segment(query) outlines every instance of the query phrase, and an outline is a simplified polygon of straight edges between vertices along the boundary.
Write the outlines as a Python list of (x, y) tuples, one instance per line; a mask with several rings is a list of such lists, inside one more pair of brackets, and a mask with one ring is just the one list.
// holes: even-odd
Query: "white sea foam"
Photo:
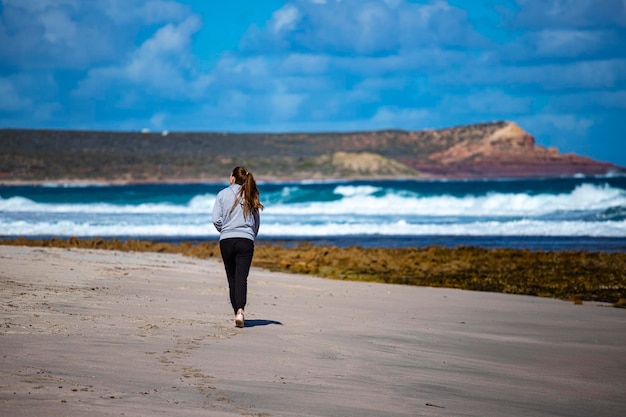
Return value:
[(370, 186), (371, 185), (349, 186), (344, 185), (335, 187), (334, 193), (348, 197), (361, 196), (365, 196), (370, 195), (378, 191), (382, 191), (380, 187)]
[(469, 195), (458, 197), (449, 195), (427, 196), (420, 196), (413, 193), (388, 193), (381, 197), (373, 195), (381, 189), (374, 187), (362, 187), (342, 186), (335, 188), (335, 193), (342, 195), (342, 199), (325, 202), (320, 201), (292, 204), (277, 204), (267, 207), (269, 212), (276, 214), (296, 214), (306, 215), (329, 214), (398, 214), (460, 216), (535, 216), (558, 212), (589, 210), (595, 211), (617, 206), (626, 206), (626, 194), (621, 190), (605, 186), (582, 184), (570, 193), (529, 195), (525, 193), (508, 194), (502, 193), (491, 193), (480, 196)]
[[(621, 213), (626, 206), (626, 192), (620, 188), (582, 183), (568, 193), (552, 194), (490, 192), (486, 194), (446, 195), (427, 195), (402, 189), (372, 185), (358, 185), (334, 184), (327, 188), (309, 188), (291, 184), (266, 194), (266, 208), (262, 214), (261, 234), (265, 236), (327, 236), (358, 235), (408, 236), (412, 235), (523, 236), (581, 236), (626, 237), (626, 220)], [(134, 203), (103, 201), (91, 203), (44, 203), (20, 196), (0, 198), (0, 236), (163, 236), (180, 238), (218, 236), (210, 220), (216, 194), (210, 192), (189, 196), (185, 202), (158, 202), (158, 195)]]
[[(626, 221), (594, 222), (519, 220), (520, 221), (500, 222), (495, 221), (447, 224), (412, 224), (402, 221), (391, 223), (334, 223), (330, 222), (317, 224), (305, 223), (262, 223), (261, 232), (264, 237), (335, 236), (364, 235), (403, 236), (455, 235), (462, 236), (580, 236), (603, 237), (626, 237)], [(7, 236), (38, 236), (43, 235), (66, 236), (133, 236), (140, 237), (155, 236), (184, 238), (217, 236), (217, 232), (211, 223), (179, 224), (155, 222), (151, 224), (133, 223), (128, 222), (101, 224), (65, 220), (54, 222), (42, 222), (6, 221), (0, 222), (0, 227)]]
[(146, 237), (150, 236), (171, 237), (194, 237), (217, 236), (218, 234), (212, 224), (206, 224), (199, 226), (195, 224), (187, 224), (187, 225), (164, 223), (149, 224), (131, 223), (107, 224), (96, 224), (85, 222), (66, 221), (53, 222), (39, 222), (29, 223), (21, 221), (13, 222), (0, 222), (0, 227), (6, 235), (19, 236), (51, 236), (68, 237), (72, 236), (91, 237), (108, 237), (125, 236)]
[(187, 204), (179, 205), (168, 203), (115, 204), (107, 203), (91, 203), (87, 204), (75, 203), (39, 203), (23, 197), (11, 197), (6, 199), (0, 198), (0, 212), (31, 213), (87, 213), (148, 214), (168, 213), (173, 214), (190, 214), (211, 212), (215, 199), (215, 195), (206, 194), (194, 197)]
[(334, 223), (314, 224), (267, 224), (263, 226), (263, 234), (271, 236), (333, 236), (366, 235), (401, 236), (428, 236), (432, 235), (447, 236), (578, 236), (605, 237), (626, 237), (626, 221), (610, 222), (541, 221), (535, 220), (520, 220), (508, 222), (498, 222), (494, 221), (450, 224), (412, 224), (402, 221), (391, 223), (369, 224), (365, 223), (343, 224)]
[[(287, 203), (296, 191), (298, 187), (285, 187), (275, 202), (266, 205), (266, 212), (274, 214), (287, 214), (310, 215), (337, 214), (372, 215), (378, 214), (395, 215), (484, 216), (536, 216), (557, 212), (580, 211), (597, 211), (619, 206), (626, 206), (626, 195), (623, 190), (604, 186), (581, 184), (570, 193), (532, 195), (524, 193), (509, 194), (505, 193), (491, 193), (479, 196), (469, 195), (460, 197), (448, 195), (422, 196), (408, 192), (386, 193), (379, 197), (380, 188), (369, 186), (336, 186), (335, 193), (341, 197), (333, 201), (317, 201), (294, 203)], [(118, 213), (151, 214), (164, 213), (195, 214), (208, 213), (212, 210), (216, 194), (204, 194), (193, 197), (187, 204), (157, 203), (126, 204), (98, 203), (83, 204), (67, 203), (39, 203), (23, 197), (0, 198), (0, 212), (75, 213)]]

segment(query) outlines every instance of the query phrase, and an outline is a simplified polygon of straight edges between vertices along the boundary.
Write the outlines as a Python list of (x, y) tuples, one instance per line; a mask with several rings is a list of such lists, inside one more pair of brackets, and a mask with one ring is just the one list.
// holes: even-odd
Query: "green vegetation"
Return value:
[[(611, 253), (576, 251), (555, 251), (551, 252), (509, 249), (484, 249), (473, 247), (446, 248), (437, 246), (399, 249), (350, 247), (343, 248), (310, 245), (305, 242), (294, 248), (271, 244), (257, 243), (253, 265), (275, 271), (314, 275), (326, 278), (378, 282), (407, 285), (441, 287), (558, 298), (579, 303), (591, 301), (612, 303), (616, 307), (626, 308), (626, 253)], [(194, 245), (189, 243), (173, 244), (135, 240), (75, 239), (28, 240), (21, 238), (13, 240), (0, 240), (0, 244), (73, 248), (84, 248), (175, 253), (201, 258), (220, 258), (218, 242), (210, 242)]]
[[(626, 169), (580, 157), (562, 156), (535, 145), (533, 137), (511, 122), (492, 122), (435, 130), (410, 131), (394, 130), (359, 132), (269, 134), (265, 133), (165, 132), (159, 133), (0, 129), (0, 181), (6, 183), (23, 181), (40, 182), (84, 181), (89, 182), (176, 182), (221, 180), (234, 165), (243, 165), (254, 172), (256, 177), (263, 180), (282, 180), (365, 178), (414, 178), (428, 176), (452, 178), (519, 177), (557, 175), (571, 175), (575, 173), (599, 174), (612, 170), (622, 171)], [(490, 141), (493, 135), (504, 135), (506, 140)]]
[[(169, 133), (165, 135), (160, 133), (73, 131), (18, 130), (0, 129), (0, 180), (11, 181), (31, 181), (35, 182), (72, 180), (104, 182), (219, 180), (236, 165), (243, 165), (251, 169), (259, 179), (287, 178), (296, 179), (350, 177), (363, 176), (364, 172), (334, 165), (327, 162), (341, 145), (341, 134), (284, 134)], [(387, 166), (381, 166), (383, 176), (416, 176), (417, 172), (397, 162), (389, 160)], [(378, 139), (371, 147), (381, 150), (387, 149), (387, 143)], [(376, 177), (379, 173), (377, 168), (365, 172), (365, 176)]]
[[(396, 130), (371, 132), (270, 134), (196, 133), (180, 132), (170, 133), (110, 132), (85, 131), (0, 129), (0, 180), (43, 181), (61, 181), (72, 180), (109, 182), (210, 180), (220, 179), (235, 165), (245, 165), (263, 179), (285, 178), (294, 179), (363, 177), (367, 178), (418, 177), (419, 173), (415, 168), (416, 161), (428, 161), (429, 154), (444, 150), (460, 140), (480, 140), (506, 124), (506, 121), (446, 129), (411, 132)], [(336, 155), (354, 156), (371, 154), (379, 157), (375, 164), (367, 166), (336, 161)]]

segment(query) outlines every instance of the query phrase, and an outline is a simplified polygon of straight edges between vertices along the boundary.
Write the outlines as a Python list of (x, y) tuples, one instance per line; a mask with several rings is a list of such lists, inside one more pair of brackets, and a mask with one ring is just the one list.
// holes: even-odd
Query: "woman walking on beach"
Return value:
[(259, 192), (252, 174), (243, 167), (234, 167), (230, 177), (230, 186), (220, 191), (217, 196), (212, 215), (213, 224), (220, 233), (219, 241), (221, 254), (224, 264), (229, 286), (230, 299), (235, 315), (235, 326), (244, 328), (244, 310), (247, 299), (247, 279), (254, 252), (254, 242), (259, 230), (260, 220), (259, 211), (264, 208), (259, 199)]

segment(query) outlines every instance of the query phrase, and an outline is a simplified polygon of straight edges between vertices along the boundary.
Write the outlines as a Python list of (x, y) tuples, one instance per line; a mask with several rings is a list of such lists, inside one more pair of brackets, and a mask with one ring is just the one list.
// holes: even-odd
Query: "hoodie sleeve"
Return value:
[(222, 193), (218, 193), (216, 200), (213, 207), (212, 217), (212, 221), (214, 225), (218, 232), (221, 232), (223, 224), (223, 198)]
[(260, 219), (259, 210), (257, 209), (253, 211), (254, 223), (254, 233), (255, 239), (258, 234), (259, 229), (260, 225)]

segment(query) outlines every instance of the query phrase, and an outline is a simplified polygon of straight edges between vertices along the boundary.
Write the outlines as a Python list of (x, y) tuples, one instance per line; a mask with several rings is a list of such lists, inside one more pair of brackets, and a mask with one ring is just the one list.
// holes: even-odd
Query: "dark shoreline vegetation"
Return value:
[(0, 129), (0, 183), (59, 183), (76, 181), (106, 183), (155, 183), (201, 181), (219, 181), (236, 165), (246, 166), (254, 172), (257, 180), (315, 180), (395, 178), (433, 179), (533, 178), (626, 173), (626, 168), (572, 154), (560, 154), (556, 148), (546, 148), (536, 144), (533, 136), (513, 122), (496, 121), (438, 129), (426, 129), (419, 131), (394, 130), (339, 132), (264, 133), (93, 131), (42, 129)]
[[(462, 289), (466, 290), (549, 297), (572, 301), (578, 304), (587, 301), (611, 303), (615, 307), (626, 308), (626, 253), (611, 253), (574, 250), (560, 251), (537, 251), (525, 249), (488, 249), (466, 246), (451, 248), (436, 246), (420, 248), (377, 248), (322, 246), (302, 242), (296, 246), (285, 247), (274, 244), (256, 244), (253, 266), (275, 271), (305, 274), (334, 279)], [(219, 247), (216, 241), (193, 244), (186, 242), (176, 244), (150, 241), (92, 238), (88, 239), (68, 238), (35, 239), (17, 238), (0, 241), (0, 245), (17, 245), (22, 246), (97, 249), (142, 252), (177, 253), (202, 259), (211, 258), (220, 258)]]

